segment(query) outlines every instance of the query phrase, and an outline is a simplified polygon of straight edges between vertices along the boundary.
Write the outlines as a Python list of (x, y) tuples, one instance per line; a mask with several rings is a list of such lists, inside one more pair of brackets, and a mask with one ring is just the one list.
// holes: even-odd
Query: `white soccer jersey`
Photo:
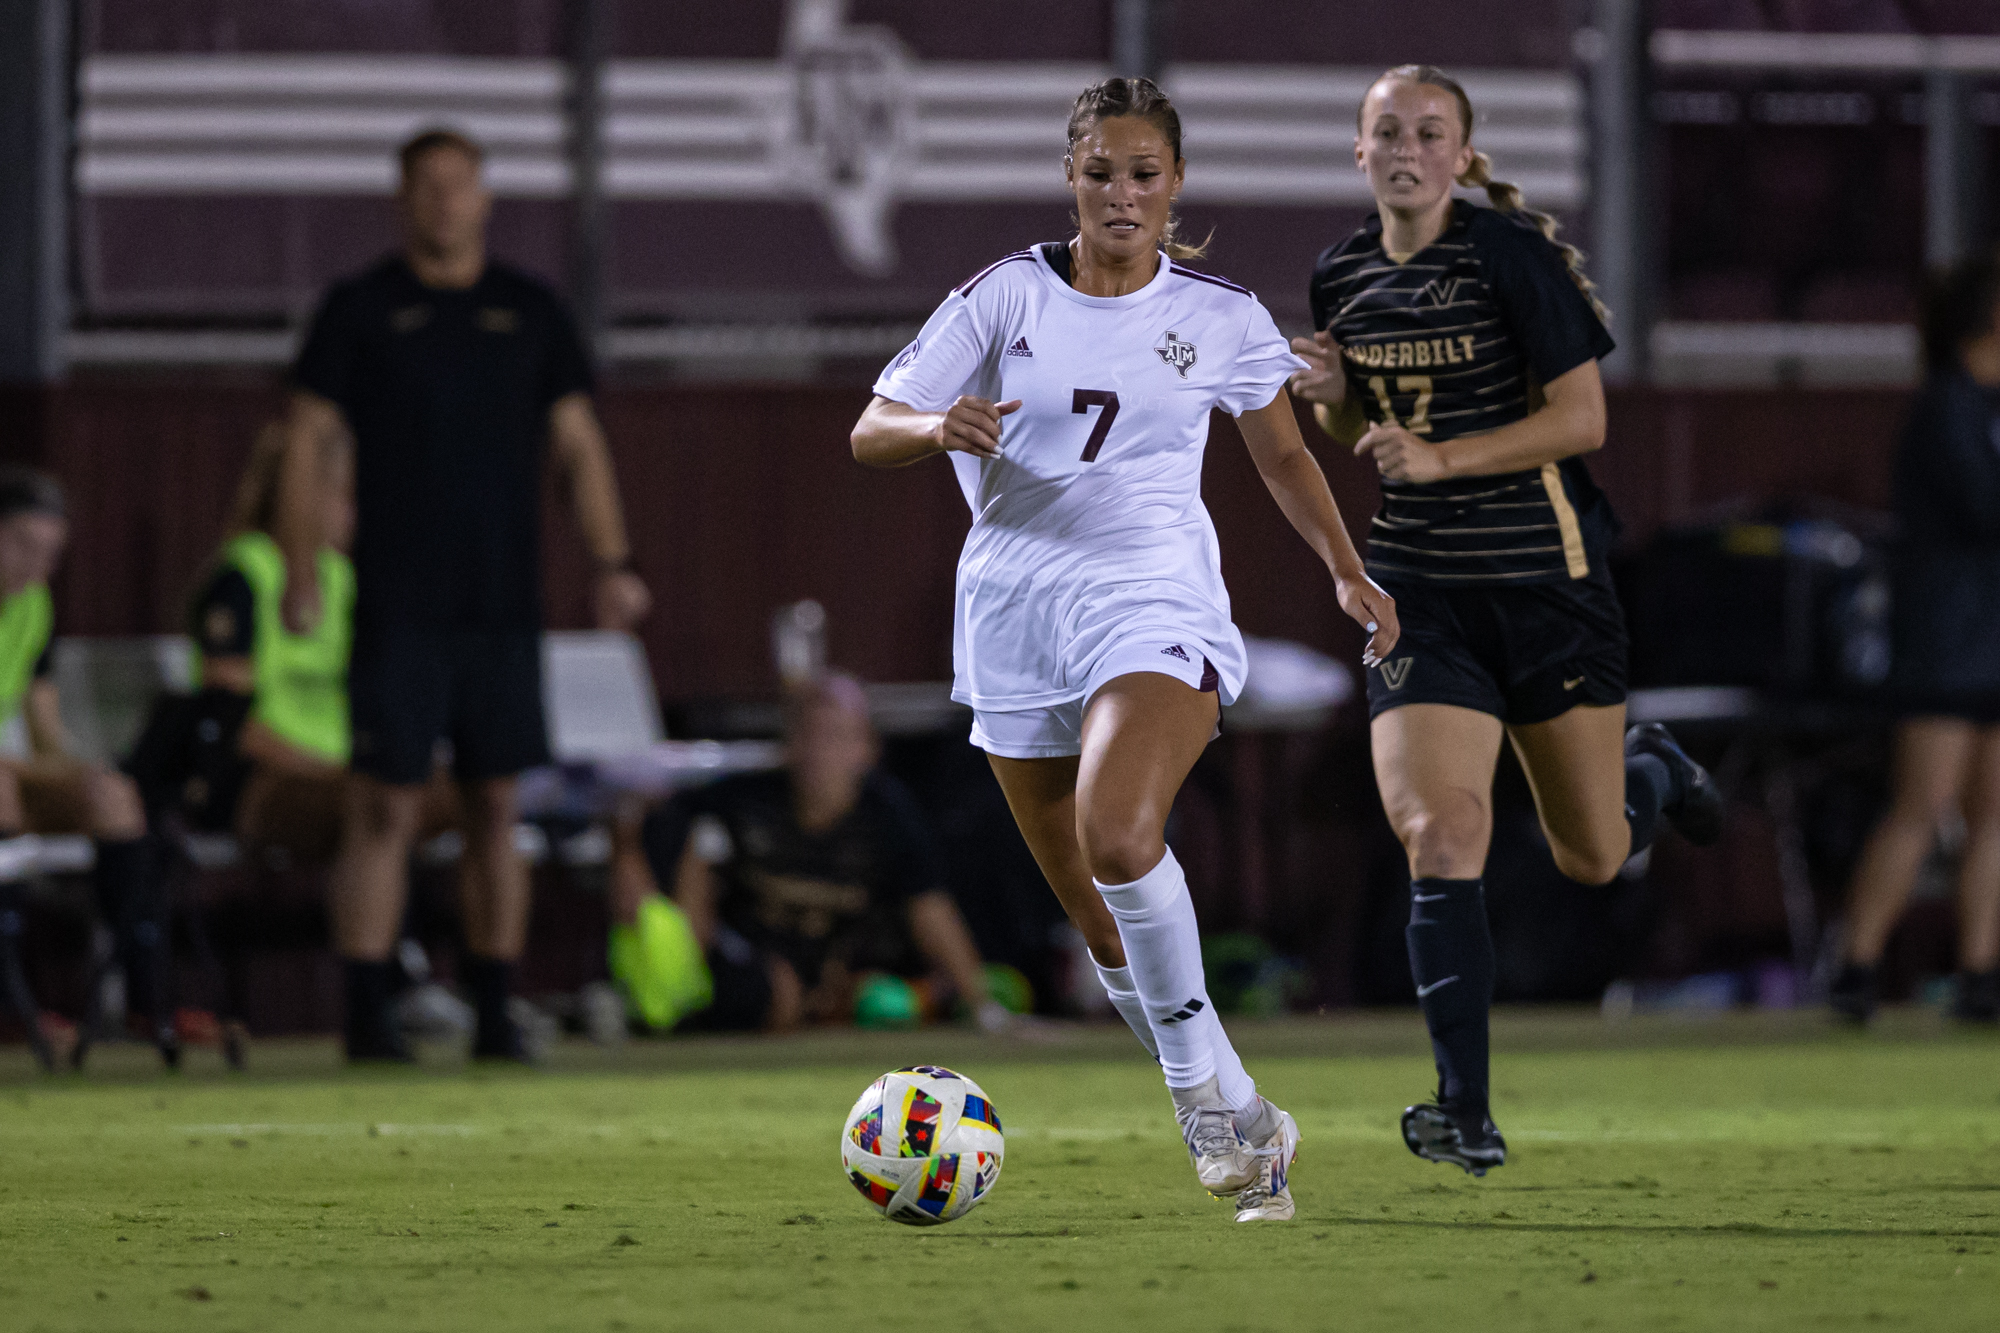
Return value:
[(986, 461), (958, 451), (949, 454), (974, 518), (958, 564), (954, 629), (954, 698), (979, 710), (1015, 712), (1083, 698), (1096, 668), (1119, 643), (1149, 635), (1205, 652), (1217, 672), (1223, 703), (1240, 693), (1246, 669), (1242, 641), (1231, 620), (1214, 528), (1200, 498), (1201, 467), (1212, 407), (1237, 414), (1269, 404), (1292, 372), (1303, 367), (1253, 293), (1160, 257), (1157, 274), (1144, 288), (1119, 298), (1078, 293), (1049, 262), (1068, 255), (1051, 245), (1009, 255), (954, 290), (873, 387), (876, 394), (922, 411), (944, 411), (962, 394), (1024, 403), (1002, 422), (1000, 456)]

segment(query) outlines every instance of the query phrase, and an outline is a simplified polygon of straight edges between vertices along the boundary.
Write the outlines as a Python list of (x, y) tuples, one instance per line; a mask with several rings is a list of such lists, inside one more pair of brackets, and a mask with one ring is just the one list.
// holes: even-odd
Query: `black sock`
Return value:
[(349, 1059), (400, 1059), (405, 1052), (394, 1022), (391, 1004), (394, 992), (392, 965), (386, 960), (347, 960), (343, 961), (346, 999), (345, 1032), (346, 1051)]
[(1493, 993), (1495, 962), (1481, 879), (1422, 878), (1412, 882), (1411, 916), (1406, 936), (1413, 978), (1432, 1043), (1439, 1076), (1439, 1097), (1454, 1111), (1481, 1118), (1487, 1113), (1489, 1056), (1488, 1016)]
[(1635, 855), (1648, 849), (1653, 844), (1661, 812), (1679, 798), (1675, 776), (1670, 767), (1654, 755), (1640, 754), (1627, 757), (1625, 764), (1626, 785), (1625, 810), (1631, 833), (1631, 854)]
[(166, 906), (155, 870), (152, 841), (144, 836), (132, 840), (96, 841), (93, 884), (102, 913), (113, 929), (119, 961), (125, 972), (128, 1010), (159, 1020), (171, 1016), (171, 1002), (166, 992), (171, 970)]
[(512, 986), (512, 963), (467, 952), (461, 955), (461, 979), (469, 992), (477, 1017), (477, 1033), (474, 1049), (475, 1054), (509, 1056), (518, 1055), (518, 1045), (513, 1024), (507, 1012)]

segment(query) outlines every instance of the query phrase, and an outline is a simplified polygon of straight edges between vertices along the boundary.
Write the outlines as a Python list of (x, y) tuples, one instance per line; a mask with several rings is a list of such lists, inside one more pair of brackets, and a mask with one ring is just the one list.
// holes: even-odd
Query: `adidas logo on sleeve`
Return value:
[(1006, 351), (1006, 355), (1032, 358), (1033, 354), (1024, 335), (1016, 340)]

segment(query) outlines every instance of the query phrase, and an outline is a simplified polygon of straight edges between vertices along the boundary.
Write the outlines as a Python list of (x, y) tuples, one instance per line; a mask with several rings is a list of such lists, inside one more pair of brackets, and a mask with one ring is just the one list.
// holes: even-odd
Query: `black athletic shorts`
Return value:
[(388, 783), (411, 786), (429, 780), (440, 740), (451, 741), (454, 775), (465, 780), (510, 776), (550, 761), (543, 707), (540, 634), (531, 630), (430, 631), (399, 627), (373, 627), (358, 623), (349, 674), (354, 770)]
[(710, 1006), (687, 1016), (676, 1026), (680, 1031), (736, 1032), (760, 1030), (766, 1025), (774, 999), (766, 954), (728, 926), (718, 926), (715, 943), (705, 953), (714, 986)]
[(1405, 704), (1438, 704), (1469, 708), (1517, 725), (1547, 721), (1578, 705), (1609, 706), (1625, 701), (1628, 642), (1622, 610), (1607, 576), (1595, 575), (1586, 579), (1512, 587), (1468, 587), (1411, 580), (1381, 581), (1396, 600), (1401, 636), (1389, 658), (1367, 673), (1370, 718)]
[(2000, 727), (2000, 693), (1967, 693), (1907, 692), (1894, 697), (1895, 711), (1905, 719), (1931, 718), (1962, 721), (1981, 729)]

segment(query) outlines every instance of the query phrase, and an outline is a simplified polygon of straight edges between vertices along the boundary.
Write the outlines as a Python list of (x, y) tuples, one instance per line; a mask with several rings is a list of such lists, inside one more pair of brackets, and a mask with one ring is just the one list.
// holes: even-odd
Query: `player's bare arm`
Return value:
[(316, 559), (321, 543), (319, 489), (325, 484), (324, 451), (338, 446), (346, 430), (342, 413), (335, 403), (305, 390), (293, 390), (285, 419), (286, 451), (281, 467), (274, 535), (286, 559), (287, 575), (282, 607), (286, 628), (301, 634), (316, 626), (322, 612)]
[(1342, 610), (1371, 633), (1363, 662), (1372, 667), (1392, 650), (1399, 635), (1394, 599), (1368, 577), (1318, 463), (1303, 443), (1288, 395), (1282, 388), (1267, 406), (1245, 412), (1236, 419), (1254, 463), (1281, 511), (1330, 569)]
[[(341, 771), (341, 766), (286, 740), (259, 718), (252, 716), (244, 722), (238, 738), (237, 751), (245, 758), (280, 772), (309, 776), (317, 776)], [(204, 656), (201, 665), (203, 686), (223, 689), (246, 697), (256, 693), (254, 661), (249, 655), (239, 655)]]
[[(908, 910), (912, 934), (927, 959), (945, 970), (964, 1003), (979, 1017), (983, 1025), (992, 1024), (989, 988), (978, 950), (952, 898), (941, 889), (917, 895), (910, 900)], [(1004, 1015), (995, 1026), (1004, 1025)]]
[(700, 854), (697, 848), (699, 839), (691, 837), (687, 841), (675, 871), (675, 879), (671, 897), (687, 918), (690, 930), (705, 948), (711, 946), (716, 938), (718, 893), (714, 869)]
[(599, 629), (629, 630), (651, 611), (651, 592), (630, 566), (631, 552), (608, 444), (589, 397), (574, 392), (557, 401), (550, 410), (550, 435), (555, 456), (565, 475), (576, 518), (596, 568), (592, 604)]
[(1459, 437), (1439, 444), (1424, 440), (1401, 425), (1386, 423), (1371, 427), (1353, 447), (1357, 456), (1374, 461), (1383, 478), (1420, 484), (1455, 478), (1508, 474), (1592, 452), (1603, 446), (1606, 428), (1605, 400), (1598, 365), (1593, 359), (1552, 380), (1544, 389), (1545, 405), (1522, 420), (1486, 433)]
[(60, 714), (59, 692), (52, 680), (36, 680), (30, 687), (23, 704), (23, 714), (31, 754), (36, 761), (41, 763), (69, 761), (71, 754), (70, 740)]
[(962, 396), (945, 412), (921, 412), (907, 405), (877, 395), (859, 419), (850, 436), (854, 458), (865, 465), (885, 468), (905, 466), (937, 453), (957, 451), (981, 458), (999, 457), (1002, 419), (1022, 407), (1018, 399), (997, 404), (978, 396)]

